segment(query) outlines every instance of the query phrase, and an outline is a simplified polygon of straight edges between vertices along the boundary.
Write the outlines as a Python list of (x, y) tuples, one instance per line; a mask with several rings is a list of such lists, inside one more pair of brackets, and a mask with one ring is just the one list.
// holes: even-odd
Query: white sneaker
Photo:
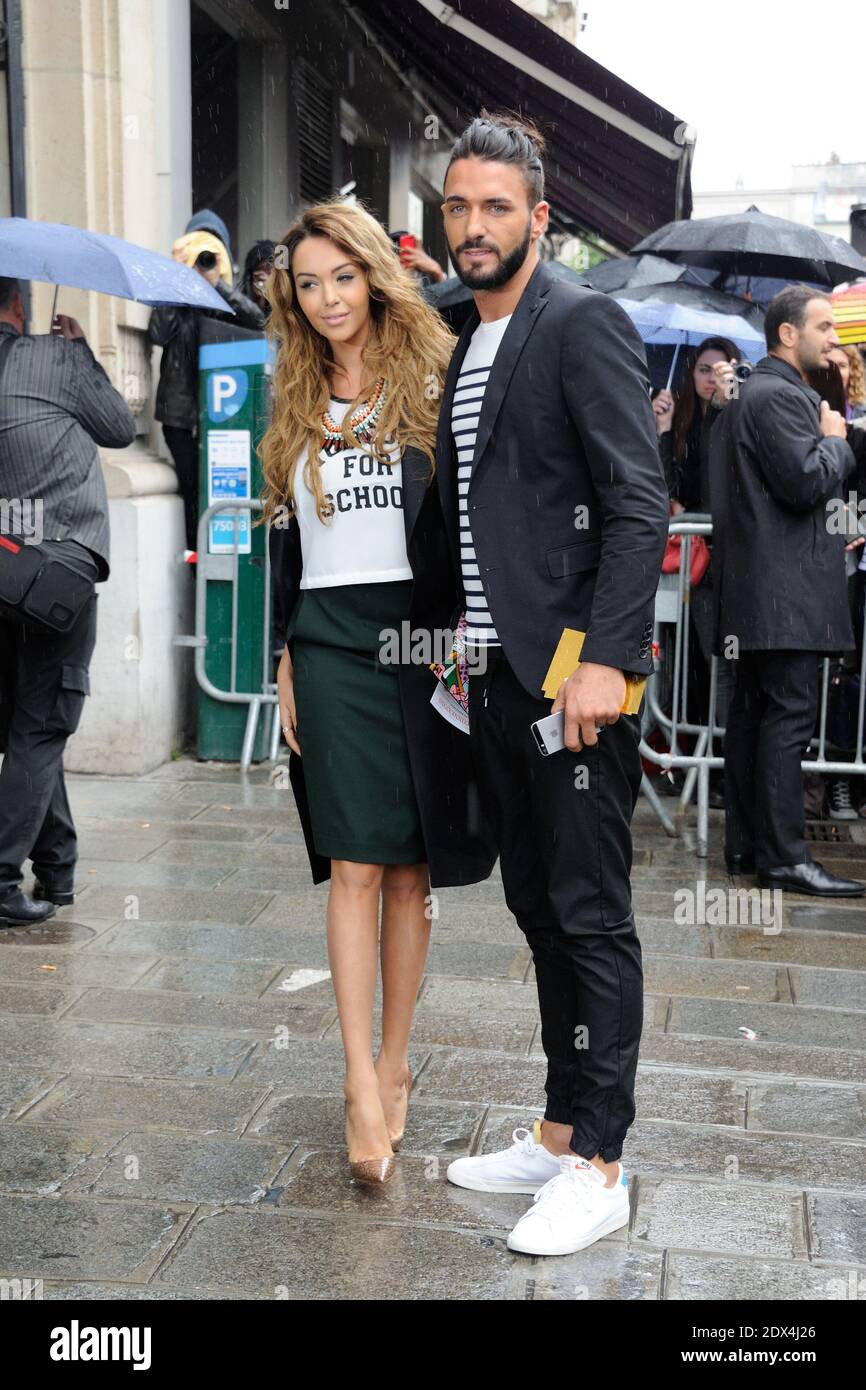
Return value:
[(464, 1188), (487, 1192), (508, 1192), (534, 1194), (560, 1171), (560, 1159), (542, 1146), (540, 1121), (534, 1120), (532, 1131), (520, 1127), (513, 1131), (513, 1144), (509, 1149), (490, 1154), (459, 1158), (452, 1162), (447, 1169), (448, 1181)]
[(624, 1170), (619, 1163), (617, 1179), (611, 1188), (606, 1187), (604, 1173), (579, 1156), (563, 1155), (560, 1160), (561, 1171), (535, 1194), (532, 1206), (518, 1222), (507, 1238), (507, 1247), (514, 1251), (535, 1255), (564, 1255), (583, 1249), (602, 1237), (626, 1225), (629, 1219), (628, 1183)]

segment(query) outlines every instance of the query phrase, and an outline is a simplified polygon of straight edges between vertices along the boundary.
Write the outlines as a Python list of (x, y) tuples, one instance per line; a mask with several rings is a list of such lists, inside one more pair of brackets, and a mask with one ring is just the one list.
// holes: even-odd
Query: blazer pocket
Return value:
[(601, 557), (601, 542), (597, 539), (589, 539), (582, 542), (548, 551), (547, 562), (550, 575), (554, 578), (563, 578), (575, 573), (597, 568)]

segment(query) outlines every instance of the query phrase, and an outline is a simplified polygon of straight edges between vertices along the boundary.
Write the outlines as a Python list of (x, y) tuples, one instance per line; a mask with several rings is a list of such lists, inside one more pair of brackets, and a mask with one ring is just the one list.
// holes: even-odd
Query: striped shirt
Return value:
[(469, 521), (468, 496), (479, 420), (486, 387), (495, 356), (511, 318), (507, 315), (491, 322), (481, 322), (473, 334), (457, 379), (451, 413), (451, 425), (457, 453), (457, 466), (462, 577), (466, 598), (467, 642), (482, 645), (499, 645), (499, 640), (483, 589)]

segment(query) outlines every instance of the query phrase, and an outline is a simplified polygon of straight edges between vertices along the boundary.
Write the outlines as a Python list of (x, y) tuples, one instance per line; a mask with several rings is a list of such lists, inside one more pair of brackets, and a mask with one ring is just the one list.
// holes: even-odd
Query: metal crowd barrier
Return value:
[[(690, 803), (697, 782), (696, 852), (700, 858), (708, 855), (710, 769), (724, 767), (724, 758), (715, 749), (716, 742), (726, 731), (716, 720), (719, 662), (725, 658), (711, 657), (707, 724), (695, 723), (688, 718), (689, 612), (692, 536), (713, 536), (710, 515), (690, 513), (670, 519), (669, 534), (682, 536), (679, 572), (662, 575), (656, 597), (653, 643), (664, 651), (664, 658), (654, 663), (654, 671), (647, 684), (642, 714), (641, 756), (664, 769), (683, 768), (687, 773), (679, 801), (681, 811)], [(846, 776), (866, 774), (863, 740), (866, 693), (866, 613), (860, 664), (855, 756), (852, 761), (831, 760), (826, 756), (830, 658), (823, 658), (817, 737), (811, 740), (810, 749), (817, 748), (817, 757), (802, 760), (802, 771)], [(675, 838), (680, 833), (655, 790), (650, 778), (644, 773), (641, 788), (666, 832)], [(664, 754), (649, 746), (647, 739), (656, 728), (664, 732), (670, 751)], [(679, 751), (683, 734), (695, 739), (692, 753)]]
[[(260, 511), (263, 505), (259, 499), (232, 499), (213, 503), (202, 513), (198, 523), (195, 610), (195, 634), (191, 637), (177, 637), (174, 643), (195, 648), (195, 677), (201, 689), (213, 699), (222, 702), (248, 705), (240, 762), (242, 770), (249, 770), (260, 717), (270, 707), (272, 711), (268, 745), (270, 762), (276, 762), (279, 748), (280, 724), (277, 688), (273, 680), (271, 576), (269, 553), (269, 524), (265, 530), (262, 630), (263, 636), (261, 686), (248, 692), (237, 689), (238, 569), (241, 510)], [(206, 673), (206, 652), (208, 641), (206, 626), (208, 582), (231, 582), (231, 658), (229, 687), (225, 690), (216, 686)], [(234, 513), (234, 550), (216, 554), (207, 553), (210, 519), (220, 510)]]

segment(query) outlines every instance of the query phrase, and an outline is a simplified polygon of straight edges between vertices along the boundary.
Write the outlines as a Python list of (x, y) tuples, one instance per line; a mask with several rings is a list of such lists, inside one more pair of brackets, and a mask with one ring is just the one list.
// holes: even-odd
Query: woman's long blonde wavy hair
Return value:
[(860, 350), (855, 345), (845, 345), (843, 350), (848, 358), (850, 366), (850, 373), (847, 400), (850, 405), (861, 405), (866, 404), (866, 372)]
[(331, 515), (323, 490), (318, 455), (324, 441), (321, 418), (332, 393), (327, 370), (334, 366), (327, 339), (313, 327), (296, 300), (291, 265), (297, 247), (310, 236), (328, 237), (367, 273), (370, 298), (371, 332), (363, 353), (364, 375), (359, 396), (345, 410), (343, 435), (347, 447), (362, 447), (347, 423), (378, 377), (387, 378), (386, 399), (374, 442), (362, 445), (383, 462), (389, 462), (386, 441), (396, 439), (401, 449), (412, 445), (428, 456), (433, 471), (439, 398), (455, 340), (447, 326), (423, 298), (412, 274), (403, 268), (384, 229), (364, 207), (333, 201), (310, 206), (292, 225), (276, 246), (274, 267), (266, 292), (272, 308), (267, 330), (276, 347), (271, 420), (259, 448), (264, 478), (264, 519), (272, 520), (278, 508), (294, 506), (296, 465), (303, 459), (305, 482), (315, 497), (320, 521)]

